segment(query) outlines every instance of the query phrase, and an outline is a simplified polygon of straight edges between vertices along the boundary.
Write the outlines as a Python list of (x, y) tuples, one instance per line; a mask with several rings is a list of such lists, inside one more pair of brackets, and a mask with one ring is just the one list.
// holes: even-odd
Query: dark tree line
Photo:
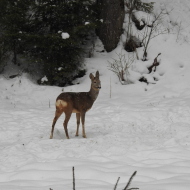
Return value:
[[(63, 86), (72, 82), (73, 78), (77, 76), (80, 72), (80, 68), (82, 61), (83, 50), (82, 45), (91, 31), (97, 26), (97, 19), (95, 5), (89, 0), (66, 0), (62, 1), (56, 0), (10, 0), (0, 0), (0, 63), (2, 67), (5, 62), (7, 57), (11, 57), (11, 61), (16, 65), (22, 65), (29, 61), (33, 67), (31, 67), (31, 72), (33, 70), (42, 72), (48, 79), (47, 83), (51, 85), (56, 85)], [(61, 37), (63, 33), (68, 33), (70, 37), (66, 38)]]
[[(141, 0), (60, 0), (0, 0), (0, 72), (2, 72), (7, 61), (12, 61), (12, 63), (21, 67), (26, 71), (32, 73), (39, 73), (39, 76), (46, 76), (48, 80), (45, 84), (63, 86), (71, 83), (76, 77), (84, 75), (85, 73), (81, 66), (83, 61), (84, 53), (84, 45), (87, 39), (90, 39), (92, 31), (95, 31), (102, 41), (104, 45), (105, 50), (109, 52), (116, 48), (122, 33), (122, 29), (125, 13), (124, 5), (128, 2), (134, 2), (140, 6)], [(67, 38), (62, 37), (64, 34), (68, 34)], [(40, 79), (38, 83), (42, 83)]]

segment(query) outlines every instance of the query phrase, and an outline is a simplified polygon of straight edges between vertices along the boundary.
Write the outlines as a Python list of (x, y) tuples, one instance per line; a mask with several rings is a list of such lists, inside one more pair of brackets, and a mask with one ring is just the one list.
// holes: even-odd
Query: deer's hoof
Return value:
[(87, 138), (87, 136), (85, 135), (83, 135), (83, 138)]
[(54, 136), (50, 135), (50, 139), (53, 139), (53, 137)]
[(78, 137), (80, 135), (77, 134), (74, 136)]

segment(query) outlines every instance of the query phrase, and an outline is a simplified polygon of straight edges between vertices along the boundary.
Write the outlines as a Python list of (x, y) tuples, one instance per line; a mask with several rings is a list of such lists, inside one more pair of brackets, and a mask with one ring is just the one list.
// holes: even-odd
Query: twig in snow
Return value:
[(73, 190), (75, 190), (75, 179), (74, 166), (72, 170), (73, 172)]
[(136, 174), (138, 172), (136, 171), (135, 171), (130, 178), (126, 186), (123, 190), (135, 190), (140, 188), (133, 188), (127, 189), (130, 185), (132, 180)]
[(156, 67), (159, 66), (160, 63), (159, 62), (157, 59), (160, 54), (161, 56), (161, 53), (159, 53), (155, 59), (154, 60), (154, 61), (150, 67), (148, 67), (149, 73), (151, 73), (153, 69), (153, 67), (154, 69), (155, 67), (154, 72), (156, 71)]
[(120, 179), (120, 178), (119, 176), (115, 185), (114, 190), (116, 190), (118, 183)]

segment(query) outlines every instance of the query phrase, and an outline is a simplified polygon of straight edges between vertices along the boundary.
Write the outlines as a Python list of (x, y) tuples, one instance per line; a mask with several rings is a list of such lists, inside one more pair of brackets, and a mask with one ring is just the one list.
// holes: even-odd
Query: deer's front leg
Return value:
[(81, 114), (82, 128), (82, 135), (85, 139), (86, 138), (85, 129), (85, 112), (82, 112)]
[(78, 136), (79, 129), (80, 121), (80, 113), (76, 113), (77, 125), (76, 135), (74, 136)]

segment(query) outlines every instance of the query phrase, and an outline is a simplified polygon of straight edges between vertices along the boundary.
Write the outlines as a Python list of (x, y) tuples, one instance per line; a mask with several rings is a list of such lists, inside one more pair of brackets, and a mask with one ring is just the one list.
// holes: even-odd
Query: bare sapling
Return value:
[(68, 130), (67, 129), (67, 125), (72, 113), (76, 113), (77, 125), (76, 136), (78, 136), (79, 131), (80, 119), (82, 123), (82, 134), (84, 138), (86, 138), (85, 127), (85, 115), (87, 111), (91, 109), (94, 102), (97, 98), (99, 93), (99, 91), (101, 88), (101, 83), (99, 79), (99, 71), (97, 71), (95, 76), (91, 73), (89, 76), (91, 80), (91, 87), (89, 91), (90, 92), (64, 92), (60, 94), (57, 98), (55, 103), (56, 109), (55, 116), (53, 120), (51, 133), (50, 138), (51, 139), (53, 138), (53, 134), (55, 125), (58, 119), (64, 111), (65, 115), (65, 119), (63, 124), (66, 136), (69, 140)]
[(126, 75), (130, 73), (129, 72), (128, 70), (132, 63), (135, 61), (134, 54), (128, 54), (128, 56), (126, 59), (125, 54), (120, 53), (122, 54), (117, 54), (118, 58), (119, 59), (114, 59), (113, 57), (113, 61), (108, 61), (109, 65), (108, 64), (108, 69), (115, 73), (119, 79), (119, 80), (122, 85), (126, 84), (127, 81), (126, 76)]
[[(153, 14), (153, 21), (148, 26), (148, 23), (141, 34), (142, 36), (142, 44), (144, 48), (143, 52), (144, 51), (142, 60), (145, 61), (147, 60), (148, 52), (147, 53), (149, 45), (149, 44), (151, 40), (152, 39), (160, 35), (169, 33), (170, 29), (168, 28), (163, 27), (163, 23), (164, 17), (167, 13), (166, 13), (163, 11), (162, 11), (158, 14)], [(150, 21), (150, 18), (146, 19)]]

